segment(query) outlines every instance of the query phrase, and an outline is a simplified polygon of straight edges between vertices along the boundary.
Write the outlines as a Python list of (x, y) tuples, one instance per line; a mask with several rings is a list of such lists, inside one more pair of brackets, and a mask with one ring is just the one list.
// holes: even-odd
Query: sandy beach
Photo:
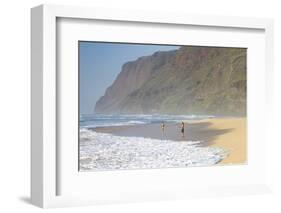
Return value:
[(94, 131), (102, 133), (108, 133), (119, 136), (129, 136), (150, 138), (157, 139), (164, 139), (176, 141), (181, 141), (185, 140), (192, 141), (204, 141), (203, 146), (207, 146), (218, 147), (225, 149), (229, 154), (225, 159), (220, 162), (220, 164), (242, 164), (246, 163), (247, 144), (246, 141), (246, 118), (212, 118), (208, 119), (193, 121), (186, 121), (184, 139), (180, 132), (180, 124), (171, 124), (167, 123), (165, 126), (165, 131), (163, 132), (159, 124), (149, 124), (129, 126), (98, 127), (93, 129)]
[(233, 118), (231, 119), (213, 119), (212, 123), (209, 128), (216, 130), (230, 129), (228, 130), (231, 130), (224, 134), (220, 134), (215, 137), (212, 141), (212, 146), (220, 147), (225, 149), (229, 151), (229, 156), (219, 163), (224, 164), (245, 164), (247, 161), (247, 134), (246, 136), (247, 128), (247, 122), (246, 118)]

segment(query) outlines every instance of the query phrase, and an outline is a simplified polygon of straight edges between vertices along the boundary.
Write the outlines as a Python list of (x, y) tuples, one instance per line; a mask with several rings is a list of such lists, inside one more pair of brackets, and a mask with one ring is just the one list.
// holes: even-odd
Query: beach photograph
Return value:
[(182, 45), (144, 44), (84, 41), (78, 41), (79, 53), (79, 172), (94, 171), (145, 169), (180, 168), (199, 166), (210, 166), (239, 165), (247, 163), (247, 49), (232, 47), (214, 47)]

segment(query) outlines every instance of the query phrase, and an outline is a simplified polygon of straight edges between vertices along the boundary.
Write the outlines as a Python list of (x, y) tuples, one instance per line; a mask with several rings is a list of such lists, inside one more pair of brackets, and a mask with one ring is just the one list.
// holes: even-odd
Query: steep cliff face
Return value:
[(128, 114), (137, 113), (199, 114), (234, 115), (246, 115), (246, 49), (238, 48), (218, 48), (185, 46), (176, 51), (158, 52), (151, 56), (141, 57), (135, 61), (124, 64), (120, 73), (112, 85), (106, 91), (104, 96), (100, 98), (96, 104), (95, 113), (124, 113)]

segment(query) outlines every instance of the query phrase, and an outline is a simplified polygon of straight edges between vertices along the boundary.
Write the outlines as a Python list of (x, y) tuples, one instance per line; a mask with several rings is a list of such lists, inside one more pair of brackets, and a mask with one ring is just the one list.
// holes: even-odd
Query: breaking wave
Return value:
[(201, 146), (203, 141), (179, 141), (163, 140), (139, 137), (128, 137), (111, 135), (111, 134), (100, 133), (84, 128), (80, 128), (80, 171), (96, 171), (122, 169), (145, 169), (160, 168), (179, 167), (202, 166), (210, 166), (216, 164), (226, 157), (227, 153), (223, 149), (214, 147), (205, 147)]
[(197, 120), (209, 118), (213, 118), (215, 116), (209, 115), (178, 115), (152, 114), (154, 115), (139, 114), (133, 115), (135, 114), (129, 115), (109, 115), (93, 114), (87, 115), (83, 114), (85, 115), (80, 115), (80, 126), (83, 127), (92, 127), (92, 128), (96, 127), (117, 126), (143, 124), (161, 123), (163, 121), (171, 123), (179, 122), (185, 120)]

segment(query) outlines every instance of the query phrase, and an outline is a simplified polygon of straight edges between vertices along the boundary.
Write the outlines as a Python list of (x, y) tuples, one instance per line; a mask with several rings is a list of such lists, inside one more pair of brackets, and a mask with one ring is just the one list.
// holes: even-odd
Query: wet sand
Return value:
[(224, 164), (241, 164), (246, 163), (246, 153), (247, 149), (246, 142), (246, 118), (214, 118), (210, 119), (206, 119), (197, 121), (186, 121), (184, 138), (180, 131), (180, 124), (165, 124), (165, 128), (164, 133), (159, 124), (150, 124), (130, 126), (102, 127), (94, 128), (95, 131), (104, 133), (108, 133), (120, 136), (128, 136), (143, 137), (157, 139), (165, 139), (177, 141), (189, 140), (190, 141), (204, 141), (203, 146), (211, 146), (223, 148), (230, 153), (224, 160), (219, 163)]

